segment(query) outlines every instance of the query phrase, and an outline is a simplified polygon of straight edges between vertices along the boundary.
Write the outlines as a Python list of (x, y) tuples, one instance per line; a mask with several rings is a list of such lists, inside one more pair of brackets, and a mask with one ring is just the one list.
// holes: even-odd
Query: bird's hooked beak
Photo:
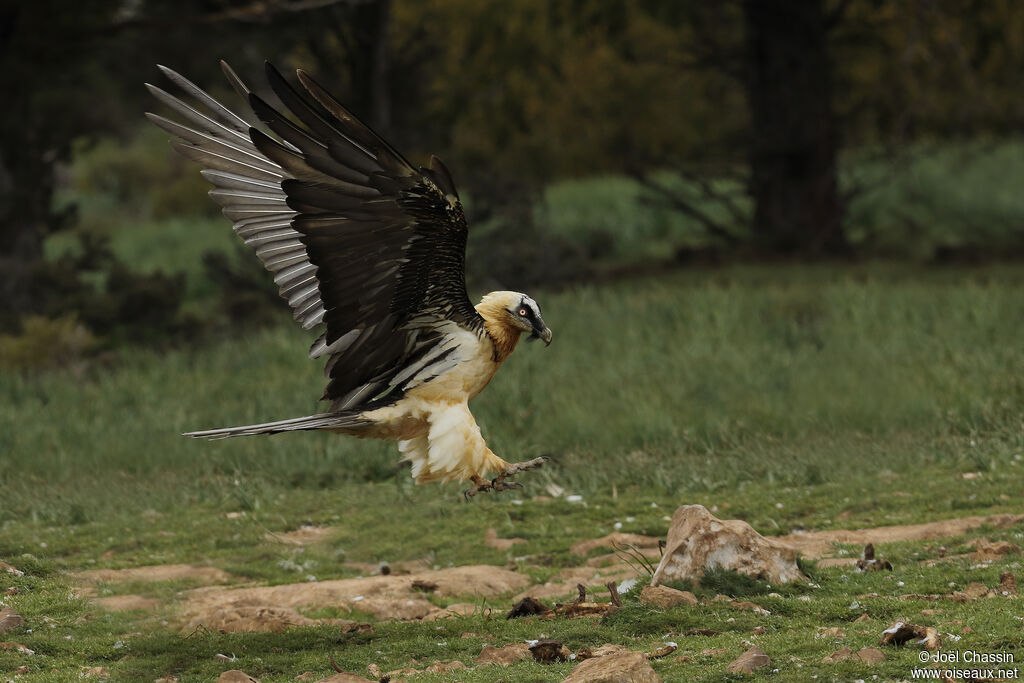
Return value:
[(543, 320), (538, 318), (534, 324), (532, 333), (528, 339), (528, 341), (533, 341), (539, 339), (543, 340), (546, 346), (550, 345), (552, 338), (552, 331), (544, 324)]

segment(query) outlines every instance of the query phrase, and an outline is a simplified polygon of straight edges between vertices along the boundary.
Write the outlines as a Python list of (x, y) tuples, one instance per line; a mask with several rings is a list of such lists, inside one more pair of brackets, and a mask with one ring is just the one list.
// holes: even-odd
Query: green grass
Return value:
[[(37, 651), (36, 656), (0, 651), (0, 670), (33, 667), (25, 680), (63, 681), (81, 666), (107, 666), (118, 680), (150, 680), (172, 672), (184, 680), (212, 680), (222, 669), (241, 668), (264, 681), (286, 681), (307, 670), (326, 677), (330, 652), (345, 669), (363, 673), (372, 661), (388, 671), (414, 660), (472, 660), (485, 642), (499, 645), (547, 634), (575, 648), (613, 642), (644, 650), (667, 637), (696, 662), (670, 657), (654, 664), (666, 680), (721, 680), (725, 666), (750, 640), (770, 654), (779, 680), (908, 677), (917, 652), (893, 650), (879, 667), (821, 664), (821, 658), (840, 647), (873, 645), (898, 615), (957, 634), (971, 626), (956, 647), (988, 652), (1024, 646), (1015, 601), (996, 599), (965, 604), (894, 600), (904, 593), (946, 593), (973, 580), (993, 586), (1020, 556), (978, 569), (965, 560), (927, 568), (918, 561), (939, 555), (939, 542), (889, 544), (880, 550), (897, 568), (892, 574), (811, 568), (818, 587), (773, 587), (782, 597), (720, 580), (772, 612), (767, 618), (716, 603), (662, 611), (627, 600), (626, 609), (601, 621), (510, 622), (476, 616), (431, 623), (379, 623), (375, 634), (343, 634), (325, 625), (275, 634), (179, 633), (171, 606), (154, 614), (106, 613), (70, 595), (65, 570), (181, 562), (209, 563), (255, 583), (277, 583), (353, 576), (342, 561), (379, 562), (427, 558), (435, 565), (512, 562), (539, 582), (582, 561), (568, 551), (571, 542), (620, 530), (662, 536), (677, 504), (703, 503), (723, 517), (746, 519), (763, 533), (918, 522), (1018, 510), (1024, 482), (1024, 271), (1016, 267), (932, 270), (867, 265), (855, 267), (745, 267), (536, 294), (556, 337), (551, 347), (522, 346), (473, 406), (491, 447), (509, 459), (552, 453), (554, 464), (522, 477), (527, 489), (463, 504), (457, 486), (413, 487), (393, 447), (320, 433), (206, 442), (183, 439), (180, 431), (294, 416), (314, 411), (323, 379), (303, 352), (311, 337), (285, 324), (211, 347), (163, 352), (131, 350), (75, 374), (0, 375), (0, 558), (27, 571), (23, 578), (0, 574), (0, 590), (15, 584), (22, 592), (2, 599), (26, 617), (26, 626), (2, 637)], [(523, 663), (511, 668), (419, 677), (422, 681), (560, 680), (571, 666)], [(308, 523), (338, 527), (329, 543), (300, 550), (265, 537)], [(185, 583), (99, 586), (102, 594), (139, 592), (172, 601)], [(480, 545), (488, 527), (529, 542), (506, 553)], [(550, 483), (583, 496), (583, 503), (533, 501)], [(842, 643), (814, 637), (818, 626), (841, 626), (848, 632)], [(1019, 527), (974, 534), (1021, 544)], [(720, 637), (668, 637), (692, 628), (712, 628)], [(213, 659), (217, 652), (239, 656), (234, 665)], [(954, 554), (967, 539), (942, 540)], [(726, 655), (702, 655), (705, 648), (726, 648)], [(508, 608), (508, 595), (488, 603)], [(850, 623), (864, 611), (870, 622)]]

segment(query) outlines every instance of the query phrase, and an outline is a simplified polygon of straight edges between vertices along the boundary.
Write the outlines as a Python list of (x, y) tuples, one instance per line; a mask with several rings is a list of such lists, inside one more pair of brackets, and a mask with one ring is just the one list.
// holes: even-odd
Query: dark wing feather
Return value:
[(482, 321), (466, 295), (463, 266), (468, 227), (449, 172), (433, 157), (429, 169), (414, 169), (398, 152), (352, 115), (303, 71), (297, 75), (308, 96), (298, 92), (268, 63), (267, 82), (287, 111), (281, 112), (247, 88), (225, 64), (225, 73), (270, 134), (241, 118), (176, 73), (163, 69), (170, 79), (206, 109), (205, 113), (150, 85), (152, 93), (188, 122), (186, 126), (149, 114), (155, 123), (179, 138), (175, 147), (207, 168), (203, 173), (216, 187), (211, 193), (240, 234), (273, 273), (298, 322), (307, 328), (323, 322), (327, 328), (310, 349), (310, 357), (328, 356), (326, 371), (330, 379), (323, 398), (331, 400), (337, 410), (393, 401), (411, 386), (430, 380), (458, 361), (454, 330), (460, 328), (482, 334)]

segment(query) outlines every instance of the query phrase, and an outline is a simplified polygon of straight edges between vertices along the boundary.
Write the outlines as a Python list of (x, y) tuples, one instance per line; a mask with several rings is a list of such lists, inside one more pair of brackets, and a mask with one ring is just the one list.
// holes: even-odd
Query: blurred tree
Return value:
[(19, 314), (33, 310), (31, 284), (33, 267), (41, 260), (44, 236), (67, 225), (73, 216), (71, 210), (56, 211), (53, 206), (56, 164), (68, 158), (74, 138), (103, 126), (102, 106), (97, 106), (110, 92), (109, 82), (96, 57), (102, 45), (97, 31), (113, 20), (117, 6), (105, 0), (84, 0), (71, 4), (53, 0), (41, 0), (32, 3), (6, 2), (0, 5), (0, 92), (5, 93), (4, 115), (6, 119), (0, 127), (0, 274), (0, 326), (8, 328), (16, 323)]
[(764, 251), (778, 253), (838, 253), (847, 250), (838, 185), (837, 161), (839, 146), (838, 122), (833, 107), (833, 62), (828, 49), (829, 29), (840, 17), (843, 6), (827, 14), (824, 0), (743, 0), (746, 36), (745, 85), (751, 121), (749, 186), (754, 205), (752, 232), (756, 243)]

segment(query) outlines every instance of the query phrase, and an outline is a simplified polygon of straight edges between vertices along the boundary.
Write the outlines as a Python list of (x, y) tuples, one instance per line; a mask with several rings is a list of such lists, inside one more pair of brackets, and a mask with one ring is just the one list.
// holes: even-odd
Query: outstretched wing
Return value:
[(148, 83), (152, 94), (188, 122), (185, 126), (153, 113), (146, 116), (178, 139), (171, 142), (179, 152), (205, 166), (202, 174), (216, 187), (211, 193), (244, 241), (253, 246), (293, 310), (295, 318), (306, 330), (324, 323), (326, 329), (310, 348), (310, 358), (328, 356), (325, 372), (330, 378), (322, 399), (331, 400), (336, 411), (396, 400), (405, 390), (435, 377), (458, 363), (460, 330), (481, 334), (483, 322), (466, 296), (464, 265), (467, 225), (450, 173), (433, 157), (429, 168), (415, 169), (386, 142), (358, 120), (303, 71), (297, 73), (305, 94), (294, 89), (270, 63), (265, 70), (269, 84), (283, 105), (286, 115), (249, 90), (224, 62), (224, 72), (268, 132), (236, 114), (174, 71), (160, 67), (170, 80), (199, 104), (198, 109)]

